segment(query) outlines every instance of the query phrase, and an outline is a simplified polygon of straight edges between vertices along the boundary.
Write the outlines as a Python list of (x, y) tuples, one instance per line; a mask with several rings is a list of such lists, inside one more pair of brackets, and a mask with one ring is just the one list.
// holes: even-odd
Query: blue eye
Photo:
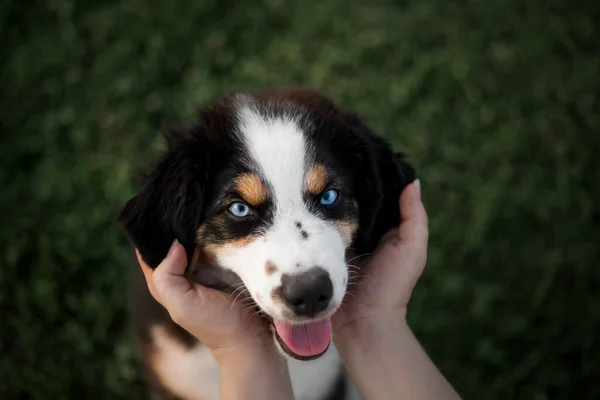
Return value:
[(331, 189), (325, 192), (324, 192), (322, 196), (321, 195), (320, 203), (323, 205), (331, 205), (335, 203), (338, 198), (338, 193), (335, 189)]
[(247, 216), (250, 212), (250, 210), (249, 206), (243, 203), (239, 202), (235, 202), (229, 206), (229, 212), (232, 214), (237, 217), (243, 217)]

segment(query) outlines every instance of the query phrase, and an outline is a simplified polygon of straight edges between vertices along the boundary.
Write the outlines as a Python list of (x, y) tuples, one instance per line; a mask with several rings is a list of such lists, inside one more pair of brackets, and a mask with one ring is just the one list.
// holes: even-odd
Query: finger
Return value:
[(401, 244), (405, 247), (411, 245), (420, 247), (427, 242), (427, 216), (420, 200), (420, 188), (419, 181), (417, 180), (413, 183), (407, 185), (401, 194), (399, 201), (400, 205), (401, 223), (399, 226), (390, 229), (383, 235), (379, 242), (379, 248), (390, 246), (397, 247)]
[(380, 240), (380, 243), (385, 243), (392, 240), (397, 240), (398, 238), (398, 227), (394, 227), (386, 232), (382, 237)]
[(184, 275), (187, 264), (187, 256), (184, 247), (176, 240), (171, 247), (166, 257), (155, 270), (152, 275), (152, 279), (156, 293), (161, 299), (164, 306), (168, 309), (181, 309), (188, 301), (196, 301), (195, 297), (197, 297), (193, 287)]
[(420, 183), (417, 179), (415, 182), (407, 186), (403, 191), (400, 197), (400, 212), (402, 221), (398, 229), (398, 233), (400, 240), (400, 245), (405, 249), (426, 254), (428, 237), (428, 219), (425, 209), (421, 200), (420, 189)]

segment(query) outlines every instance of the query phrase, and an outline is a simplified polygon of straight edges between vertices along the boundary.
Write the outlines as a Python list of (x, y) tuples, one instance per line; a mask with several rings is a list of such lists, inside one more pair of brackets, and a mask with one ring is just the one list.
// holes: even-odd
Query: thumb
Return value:
[(420, 181), (416, 179), (413, 183), (408, 185), (401, 194), (400, 199), (400, 213), (402, 221), (400, 225), (398, 233), (401, 241), (406, 242), (412, 241), (422, 243), (427, 241), (428, 231), (428, 226), (427, 215), (421, 199), (421, 194)]
[(166, 257), (156, 269), (152, 275), (155, 290), (167, 309), (178, 309), (193, 298), (197, 296), (190, 282), (186, 279), (184, 275), (187, 264), (187, 256), (184, 247), (175, 239)]
[(398, 229), (399, 245), (406, 257), (410, 254), (416, 259), (426, 261), (428, 237), (428, 221), (427, 214), (421, 199), (421, 191), (419, 179), (405, 188), (400, 197), (400, 212), (402, 221)]

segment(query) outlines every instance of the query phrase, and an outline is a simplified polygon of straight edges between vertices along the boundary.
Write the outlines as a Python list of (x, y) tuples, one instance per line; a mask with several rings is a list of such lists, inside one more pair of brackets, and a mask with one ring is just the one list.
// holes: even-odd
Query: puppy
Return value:
[[(347, 290), (348, 272), (346, 253), (364, 254), (372, 252), (384, 233), (399, 224), (399, 196), (404, 187), (415, 180), (415, 172), (400, 153), (394, 153), (387, 142), (373, 133), (356, 114), (342, 109), (325, 96), (308, 89), (281, 89), (256, 92), (234, 93), (217, 98), (200, 110), (198, 118), (191, 126), (166, 133), (167, 150), (159, 159), (140, 190), (122, 209), (119, 220), (145, 262), (154, 269), (163, 259), (175, 238), (185, 247), (190, 263), (185, 276), (212, 287), (228, 291), (243, 284), (244, 292), (271, 324), (275, 343), (287, 357), (294, 392), (297, 399), (317, 400), (350, 398), (350, 384), (331, 340), (332, 331), (330, 318), (340, 306)], [(165, 310), (153, 300), (137, 267), (133, 307), (134, 326), (148, 380), (156, 397), (165, 399), (206, 400), (219, 398), (219, 369), (209, 350), (172, 321)]]

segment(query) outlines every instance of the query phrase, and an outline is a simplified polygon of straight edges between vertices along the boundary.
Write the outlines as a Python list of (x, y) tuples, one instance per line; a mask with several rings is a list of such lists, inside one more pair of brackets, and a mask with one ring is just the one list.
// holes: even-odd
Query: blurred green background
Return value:
[(431, 226), (429, 265), (413, 296), (409, 316), (411, 325), (438, 366), (466, 399), (600, 399), (600, 212), (600, 111), (598, 101), (600, 86), (600, 6), (597, 2), (477, 0), (353, 1), (181, 1), (129, 0), (125, 1), (5, 0), (0, 7), (0, 327), (0, 397), (4, 399), (147, 398), (138, 373), (127, 318), (129, 245), (115, 222), (119, 207), (137, 189), (140, 175), (163, 146), (156, 129), (190, 121), (201, 104), (222, 91), (292, 85), (312, 86), (365, 116), (373, 127), (409, 153), (420, 174)]

